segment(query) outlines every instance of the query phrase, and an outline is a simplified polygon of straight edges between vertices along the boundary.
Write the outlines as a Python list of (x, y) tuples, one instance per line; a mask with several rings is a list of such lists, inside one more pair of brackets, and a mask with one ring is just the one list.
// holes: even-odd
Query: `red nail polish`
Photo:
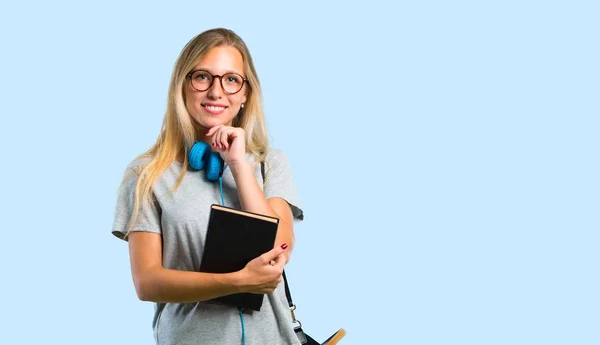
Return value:
[(286, 243), (285, 243), (281, 245), (281, 248), (285, 250), (288, 246), (287, 245)]

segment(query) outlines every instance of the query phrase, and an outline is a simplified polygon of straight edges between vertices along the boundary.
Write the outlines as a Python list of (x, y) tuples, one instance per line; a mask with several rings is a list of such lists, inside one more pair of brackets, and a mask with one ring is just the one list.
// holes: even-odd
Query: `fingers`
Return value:
[(263, 285), (260, 289), (260, 293), (272, 293), (279, 285), (282, 281), (283, 279), (281, 274), (274, 279)]
[(219, 148), (223, 148), (228, 149), (230, 145), (229, 144), (229, 139), (242, 138), (245, 136), (243, 128), (235, 127), (231, 127), (223, 125), (220, 125), (213, 127), (206, 132), (206, 137), (212, 137), (212, 146)]
[(281, 271), (283, 271), (284, 268), (286, 263), (285, 257), (282, 252), (277, 258), (272, 261), (273, 263), (273, 267)]
[(232, 131), (224, 128), (219, 131), (219, 135), (217, 139), (217, 143), (221, 145), (219, 146), (228, 150), (229, 146), (228, 138)]
[(280, 276), (275, 280), (274, 280), (270, 286), (269, 285), (268, 291), (265, 292), (267, 293), (271, 293), (278, 287), (282, 280), (282, 276)]
[(230, 145), (229, 144), (229, 137), (234, 138), (236, 137), (236, 128), (226, 126), (222, 125), (218, 125), (209, 129), (209, 130), (206, 134), (207, 137), (212, 137), (212, 146), (221, 149), (228, 149)]
[(219, 132), (219, 130), (225, 126), (222, 125), (218, 125), (211, 128), (206, 132), (206, 136), (209, 137), (213, 136), (214, 134)]
[(220, 138), (219, 140), (222, 131), (221, 130), (223, 127), (223, 125), (219, 125), (209, 129), (206, 133), (206, 137), (211, 137), (211, 146), (218, 148), (221, 148), (220, 143)]
[(286, 243), (285, 243), (280, 246), (275, 247), (271, 250), (267, 252), (262, 255), (266, 262), (276, 261), (277, 262), (279, 261), (279, 257), (287, 248), (288, 247)]
[(255, 273), (258, 274), (260, 283), (252, 291), (260, 291), (260, 293), (272, 293), (279, 285), (283, 279), (282, 276), (286, 262), (284, 253), (288, 247), (287, 244), (282, 244), (265, 253), (255, 260), (252, 261), (252, 267), (256, 270)]
[(212, 137), (211, 140), (211, 146), (215, 147), (216, 148), (222, 148), (220, 144), (221, 141), (220, 138), (222, 131), (223, 125), (219, 125), (214, 127), (210, 128), (206, 134), (207, 137)]

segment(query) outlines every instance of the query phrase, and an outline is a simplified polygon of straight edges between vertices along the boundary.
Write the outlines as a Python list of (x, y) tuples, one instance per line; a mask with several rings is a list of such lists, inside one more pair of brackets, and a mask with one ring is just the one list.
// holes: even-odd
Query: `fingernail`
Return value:
[(286, 243), (285, 243), (281, 245), (281, 248), (285, 250), (288, 246), (287, 245)]

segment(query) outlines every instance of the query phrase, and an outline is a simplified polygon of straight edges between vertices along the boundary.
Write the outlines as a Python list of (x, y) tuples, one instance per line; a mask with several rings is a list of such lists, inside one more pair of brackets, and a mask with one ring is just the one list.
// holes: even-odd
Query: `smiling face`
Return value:
[[(188, 80), (185, 87), (185, 105), (192, 118), (206, 130), (218, 125), (231, 125), (233, 120), (240, 110), (242, 103), (246, 103), (247, 93), (247, 85), (235, 75), (245, 77), (243, 57), (237, 49), (229, 46), (213, 47), (194, 67), (192, 75)], [(231, 94), (226, 91), (234, 91), (239, 88), (236, 83), (242, 84), (239, 92)], [(212, 78), (212, 84), (206, 91), (197, 91), (207, 88)]]

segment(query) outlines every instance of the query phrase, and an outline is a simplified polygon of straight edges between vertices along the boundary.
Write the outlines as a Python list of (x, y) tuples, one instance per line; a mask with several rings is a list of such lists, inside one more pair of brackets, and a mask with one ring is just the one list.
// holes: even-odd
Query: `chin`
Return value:
[(225, 125), (230, 124), (233, 120), (232, 118), (228, 117), (221, 116), (215, 117), (217, 116), (204, 115), (200, 115), (202, 116), (195, 116), (193, 119), (203, 127), (208, 129), (219, 125)]

